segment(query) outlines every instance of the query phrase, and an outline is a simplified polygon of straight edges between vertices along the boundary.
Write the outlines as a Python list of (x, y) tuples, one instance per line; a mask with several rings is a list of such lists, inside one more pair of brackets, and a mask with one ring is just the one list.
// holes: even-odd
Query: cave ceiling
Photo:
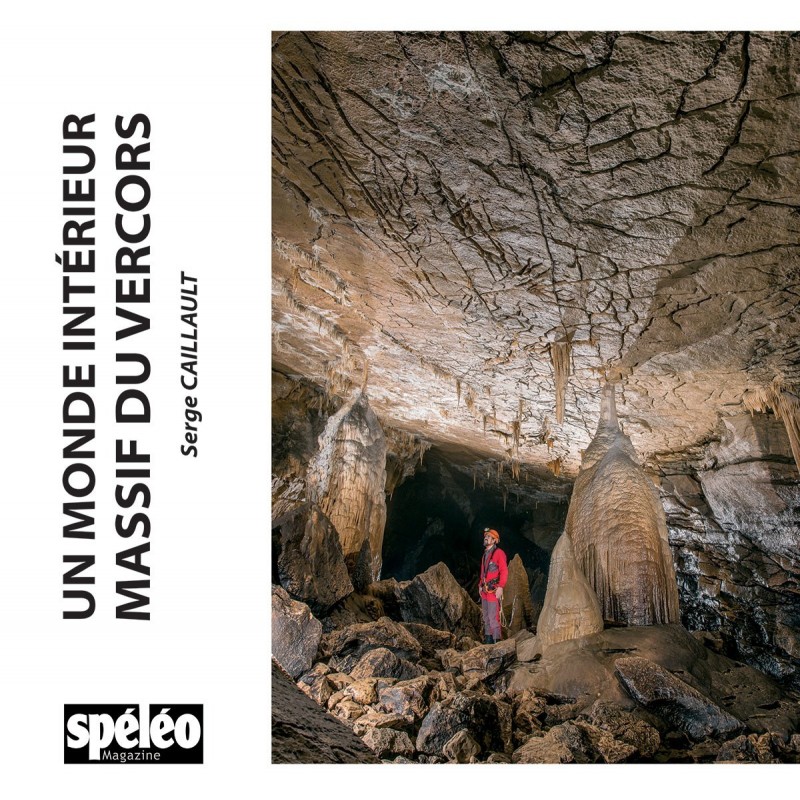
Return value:
[(484, 455), (539, 466), (557, 461), (564, 476), (574, 475), (597, 424), (603, 376), (616, 380), (619, 420), (642, 457), (656, 461), (695, 449), (714, 436), (721, 417), (743, 413), (742, 394), (778, 379), (791, 388), (800, 385), (799, 237), (800, 231), (800, 37), (786, 33), (292, 33), (274, 34), (272, 116), (273, 192), (272, 286), (273, 364), (289, 373), (303, 376), (342, 396), (365, 384), (371, 405), (384, 424), (421, 435), (430, 442), (468, 447)]

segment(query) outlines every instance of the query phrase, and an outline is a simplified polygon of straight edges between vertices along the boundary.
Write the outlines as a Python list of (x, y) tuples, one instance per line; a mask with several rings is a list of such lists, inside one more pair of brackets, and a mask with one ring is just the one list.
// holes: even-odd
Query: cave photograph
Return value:
[(797, 764), (800, 753), (800, 33), (738, 30), (647, 32), (277, 32), (272, 34), (271, 558), (272, 764)]

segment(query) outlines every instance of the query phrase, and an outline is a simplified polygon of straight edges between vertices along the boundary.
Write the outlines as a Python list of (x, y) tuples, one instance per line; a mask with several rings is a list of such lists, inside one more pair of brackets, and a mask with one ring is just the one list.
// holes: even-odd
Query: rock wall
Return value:
[(566, 531), (572, 543), (578, 564), (597, 594), (605, 620), (628, 625), (644, 625), (677, 622), (679, 618), (677, 586), (664, 513), (656, 488), (636, 461), (636, 455), (630, 440), (619, 429), (616, 415), (613, 384), (604, 388), (601, 416), (596, 435), (585, 452), (581, 470), (576, 481), (566, 523)]
[(783, 424), (768, 414), (742, 414), (721, 420), (719, 437), (695, 463), (677, 462), (663, 466), (661, 489), (677, 566), (683, 624), (691, 630), (711, 631), (720, 649), (759, 668), (773, 676), (796, 683), (800, 681), (800, 508), (800, 481)]

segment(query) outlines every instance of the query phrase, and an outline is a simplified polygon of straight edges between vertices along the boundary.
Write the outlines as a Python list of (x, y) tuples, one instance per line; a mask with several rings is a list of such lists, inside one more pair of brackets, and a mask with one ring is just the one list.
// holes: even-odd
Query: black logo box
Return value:
[[(132, 714), (140, 722), (140, 703), (128, 704), (64, 704), (64, 764), (128, 764), (132, 763), (161, 764), (203, 764), (203, 704), (148, 704), (150, 723), (164, 709), (169, 709), (169, 715), (174, 722), (184, 713), (193, 714), (198, 720), (201, 727), (200, 739), (194, 747), (186, 749), (174, 742), (167, 748), (159, 748), (151, 744), (150, 748), (143, 748), (137, 745), (130, 748), (125, 748), (118, 744), (115, 737), (101, 752), (101, 760), (89, 760), (89, 743), (81, 748), (70, 747), (68, 743), (69, 735), (67, 727), (68, 720), (75, 714), (109, 714), (115, 721), (129, 709), (133, 709)], [(149, 756), (156, 753), (160, 754), (157, 760)], [(136, 760), (136, 753), (142, 753), (142, 758)], [(140, 731), (136, 731), (135, 738), (139, 741)], [(108, 753), (111, 757), (102, 758), (103, 752)], [(126, 757), (124, 761), (114, 755)]]

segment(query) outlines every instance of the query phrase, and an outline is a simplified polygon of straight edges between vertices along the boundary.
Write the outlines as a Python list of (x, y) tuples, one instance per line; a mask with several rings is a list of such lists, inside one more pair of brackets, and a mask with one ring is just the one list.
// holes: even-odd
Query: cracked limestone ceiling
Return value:
[[(384, 422), (439, 442), (469, 446), (486, 455), (540, 466), (559, 458), (564, 476), (574, 475), (598, 421), (602, 375), (617, 379), (619, 418), (642, 457), (656, 460), (692, 449), (712, 436), (721, 415), (743, 413), (742, 393), (778, 377), (791, 386), (800, 386), (800, 236), (800, 36), (784, 33), (289, 33), (273, 38), (273, 362), (341, 393), (366, 381), (370, 403)], [(561, 390), (564, 415), (556, 413)]]

